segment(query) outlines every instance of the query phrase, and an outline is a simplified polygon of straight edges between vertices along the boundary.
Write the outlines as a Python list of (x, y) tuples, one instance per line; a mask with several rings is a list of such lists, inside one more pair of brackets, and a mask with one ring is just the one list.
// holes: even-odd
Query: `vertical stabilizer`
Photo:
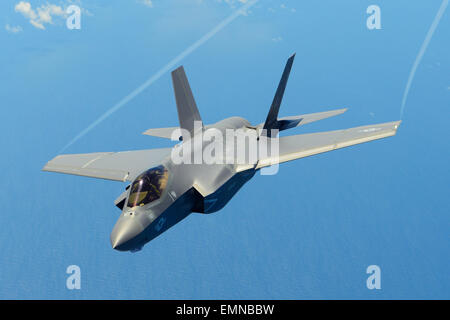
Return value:
[[(190, 137), (192, 137), (194, 133), (194, 121), (202, 121), (198, 110), (190, 87), (184, 70), (183, 66), (181, 66), (172, 72), (172, 79), (174, 90), (178, 114), (180, 124), (180, 128), (186, 130), (190, 133)], [(183, 140), (186, 140), (186, 137), (183, 137)]]
[(271, 135), (271, 129), (279, 129), (278, 116), (279, 111), (282, 100), (291, 69), (295, 57), (295, 53), (288, 59), (281, 78), (275, 95), (264, 125), (263, 129), (267, 129), (266, 134), (269, 138)]

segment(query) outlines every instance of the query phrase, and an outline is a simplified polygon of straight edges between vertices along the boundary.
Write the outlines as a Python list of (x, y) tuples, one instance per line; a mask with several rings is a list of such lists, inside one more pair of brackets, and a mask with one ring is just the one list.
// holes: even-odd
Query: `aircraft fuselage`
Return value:
[[(130, 197), (133, 187), (128, 188), (122, 212), (111, 234), (111, 243), (114, 249), (122, 251), (135, 251), (140, 249), (147, 243), (186, 217), (192, 212), (207, 213), (213, 213), (223, 208), (244, 184), (254, 176), (256, 170), (252, 168), (243, 171), (237, 172), (237, 167), (235, 163), (227, 164), (189, 164), (185, 163), (175, 164), (171, 156), (162, 161), (162, 166), (167, 169), (167, 181), (164, 189), (158, 199), (147, 204), (134, 206), (130, 205)], [(249, 128), (249, 122), (243, 118), (233, 117), (221, 121), (209, 127), (219, 130), (224, 134), (226, 129), (238, 129)], [(206, 142), (202, 142), (202, 148), (204, 148)], [(187, 152), (195, 152), (192, 148)]]

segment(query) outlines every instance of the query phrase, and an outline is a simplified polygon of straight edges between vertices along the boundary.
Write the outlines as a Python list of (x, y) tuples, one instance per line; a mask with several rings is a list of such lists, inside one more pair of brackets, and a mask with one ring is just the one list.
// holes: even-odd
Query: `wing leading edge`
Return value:
[(163, 148), (161, 149), (155, 149), (131, 151), (119, 152), (108, 152), (81, 154), (75, 154), (59, 155), (52, 159), (43, 167), (43, 171), (55, 172), (97, 178), (118, 181), (133, 181), (136, 176), (148, 168), (159, 165), (165, 157), (170, 154), (172, 148)]
[(341, 130), (289, 136), (279, 138), (279, 156), (262, 158), (258, 162), (256, 169), (297, 159), (350, 146), (375, 140), (395, 135), (401, 121), (397, 121), (365, 126)]

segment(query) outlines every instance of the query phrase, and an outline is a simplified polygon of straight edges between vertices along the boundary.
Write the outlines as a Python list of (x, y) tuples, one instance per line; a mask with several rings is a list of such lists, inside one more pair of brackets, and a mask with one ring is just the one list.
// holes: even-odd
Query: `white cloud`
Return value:
[(20, 1), (15, 7), (15, 11), (18, 12), (22, 13), (25, 17), (33, 20), (37, 18), (36, 12), (31, 8), (31, 4), (28, 2)]
[[(233, 10), (243, 6), (243, 5), (248, 3), (251, 0), (216, 0), (216, 2), (221, 3), (225, 3), (229, 5), (232, 10), (233, 8)], [(244, 16), (249, 16), (247, 15), (252, 14), (252, 11), (248, 9), (246, 10), (243, 9), (240, 13)], [(255, 0), (257, 1), (259, 0)]]
[(34, 20), (30, 20), (30, 23), (35, 27), (40, 29), (45, 30), (45, 28), (43, 24), (39, 22)]
[(283, 10), (288, 10), (292, 13), (295, 13), (296, 11), (296, 9), (294, 8), (290, 8), (285, 4), (284, 3), (280, 5), (280, 8)]
[(272, 41), (275, 42), (279, 42), (283, 40), (284, 39), (280, 36), (272, 38)]
[(247, 3), (250, 0), (216, 0), (216, 2), (222, 3), (222, 2), (227, 4), (233, 9), (234, 9), (240, 6), (239, 5)]
[[(294, 8), (289, 8), (286, 4), (282, 3), (283, 4), (280, 4), (279, 8), (281, 11), (286, 10), (290, 11), (291, 13), (295, 13), (296, 11), (296, 9)], [(277, 11), (275, 8), (271, 7), (269, 7), (268, 10), (269, 12), (273, 13)]]
[(44, 30), (45, 28), (44, 24), (53, 24), (53, 17), (62, 17), (66, 16), (66, 14), (62, 7), (57, 5), (47, 3), (38, 7), (34, 10), (29, 2), (24, 1), (20, 1), (15, 7), (15, 11), (21, 13), (24, 17), (28, 19), (31, 24), (36, 28)]
[(141, 3), (148, 7), (153, 8), (153, 4), (152, 0), (140, 0), (140, 4)]
[(13, 33), (18, 33), (22, 31), (23, 30), (21, 26), (11, 26), (8, 24), (6, 24), (5, 28), (8, 32)]

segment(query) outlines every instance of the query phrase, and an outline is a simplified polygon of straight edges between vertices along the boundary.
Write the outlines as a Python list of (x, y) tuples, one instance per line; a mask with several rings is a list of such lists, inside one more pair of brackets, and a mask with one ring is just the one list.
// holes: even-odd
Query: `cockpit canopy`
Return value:
[(152, 168), (143, 173), (136, 178), (132, 185), (130, 190), (130, 194), (128, 199), (127, 206), (132, 208), (138, 206), (142, 206), (149, 203), (159, 199), (167, 184), (169, 172), (164, 166), (160, 165), (160, 166)]

